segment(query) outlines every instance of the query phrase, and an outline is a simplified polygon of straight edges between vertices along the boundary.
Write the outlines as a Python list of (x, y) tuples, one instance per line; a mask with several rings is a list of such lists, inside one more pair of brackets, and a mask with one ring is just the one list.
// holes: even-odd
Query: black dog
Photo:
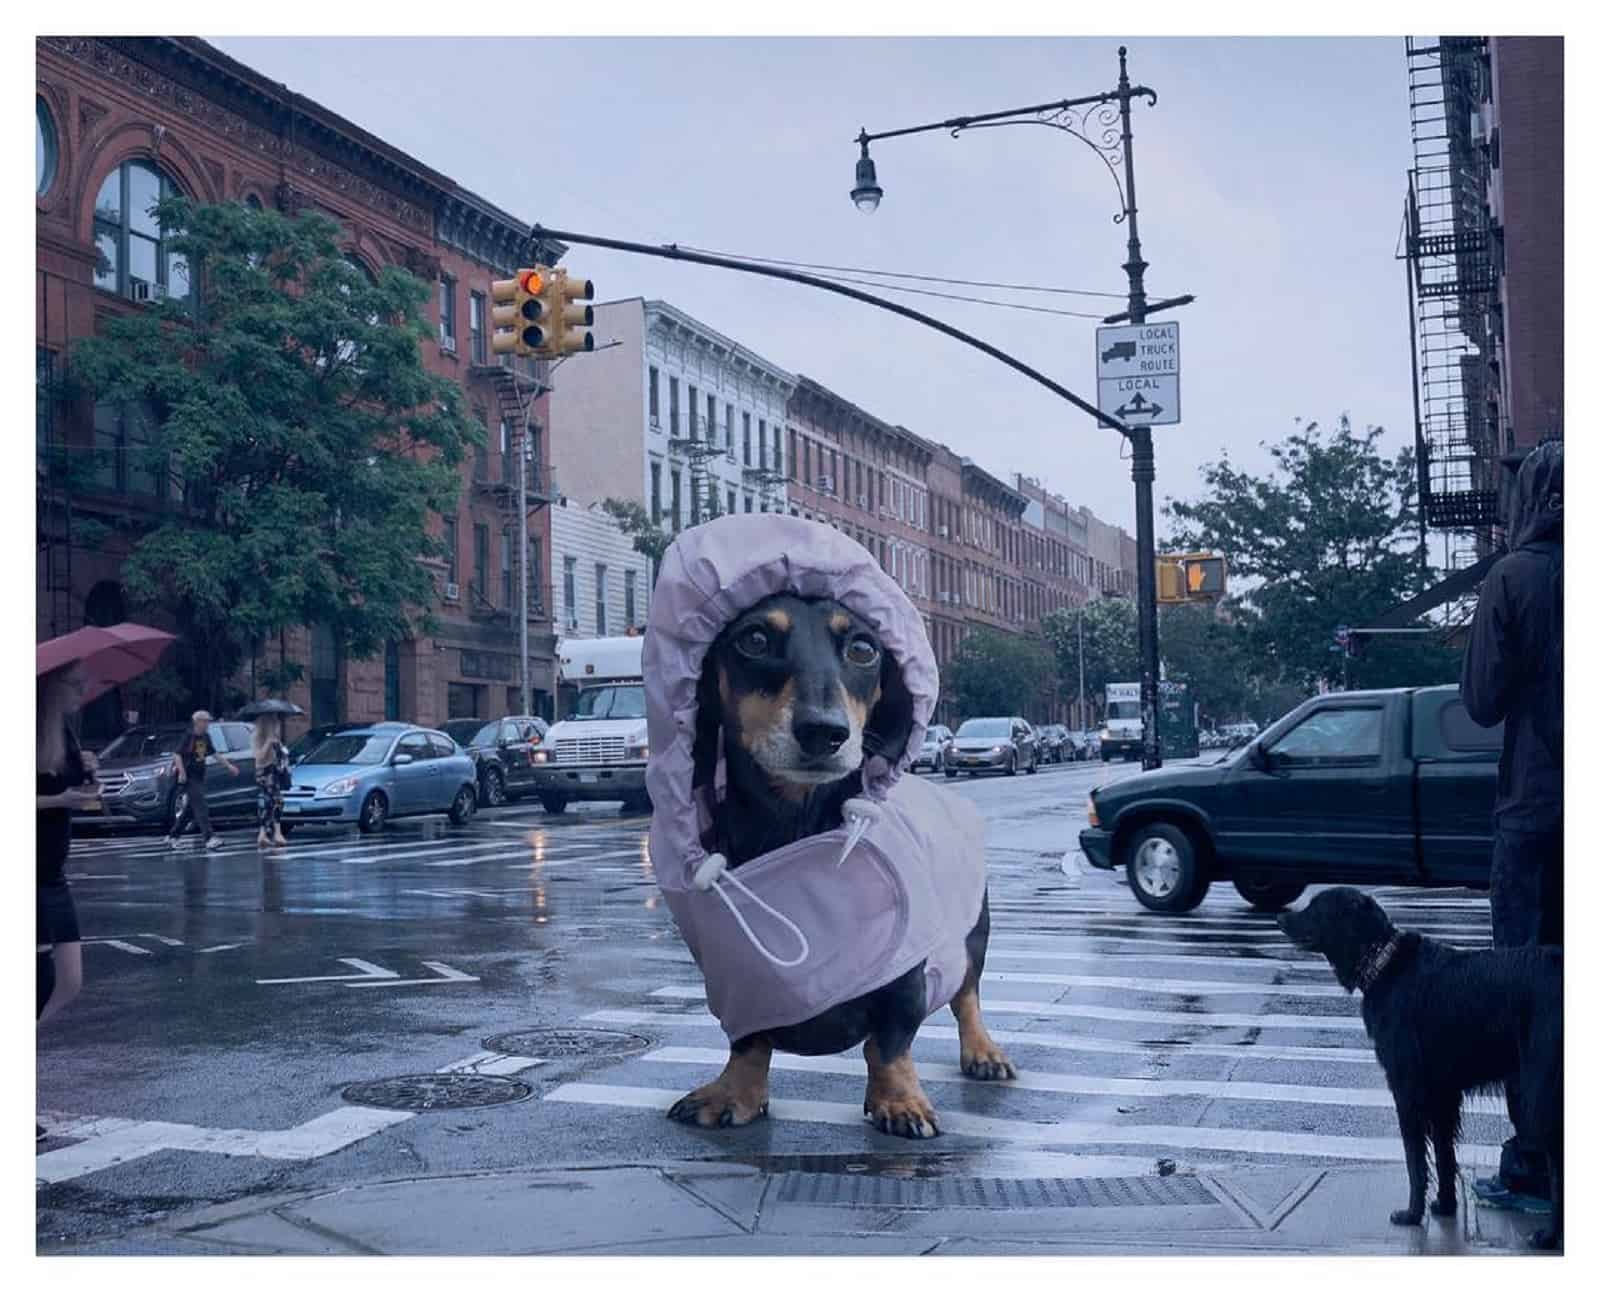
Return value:
[(1342, 987), (1362, 990), (1362, 1018), (1395, 1101), (1405, 1151), (1410, 1190), (1408, 1205), (1389, 1216), (1394, 1224), (1419, 1225), (1427, 1190), (1427, 1139), (1433, 1140), (1438, 1190), (1432, 1213), (1445, 1217), (1456, 1213), (1456, 1144), (1465, 1094), (1501, 1089), (1511, 1080), (1521, 1106), (1512, 1112), (1519, 1136), (1549, 1156), (1554, 1215), (1552, 1228), (1534, 1235), (1533, 1245), (1550, 1250), (1561, 1245), (1563, 1213), (1561, 1180), (1563, 1133), (1562, 950), (1550, 947), (1460, 951), (1413, 932), (1399, 932), (1376, 901), (1354, 888), (1337, 887), (1318, 894), (1303, 910), (1280, 913), (1277, 923), (1298, 946), (1326, 955)]
[[(860, 793), (862, 758), (877, 753), (893, 760), (903, 752), (912, 724), (911, 700), (894, 659), (865, 620), (833, 600), (769, 596), (722, 631), (707, 656), (699, 690), (695, 783), (708, 783), (715, 768), (720, 733), (728, 787), (704, 843), (737, 866), (785, 845), (841, 826), (844, 801)], [(667, 1115), (709, 1129), (747, 1124), (767, 1111), (769, 1061), (774, 1050), (807, 1055), (837, 1054), (863, 1042), (869, 1077), (863, 1109), (879, 1130), (906, 1138), (937, 1136), (937, 1115), (921, 1087), (909, 1049), (927, 1013), (922, 964), (888, 984), (828, 1010), (810, 1021), (739, 1039), (720, 1077), (680, 1098)], [(958, 1022), (962, 1072), (978, 1080), (1013, 1079), (1016, 1069), (985, 1029), (977, 998), (990, 927), (986, 896), (977, 923), (966, 938), (968, 962), (964, 984), (949, 1005)]]

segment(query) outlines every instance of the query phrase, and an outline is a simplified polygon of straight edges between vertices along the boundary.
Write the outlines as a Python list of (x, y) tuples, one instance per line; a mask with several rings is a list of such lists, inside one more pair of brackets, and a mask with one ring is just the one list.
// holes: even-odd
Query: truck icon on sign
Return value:
[(1137, 354), (1137, 346), (1135, 341), (1129, 340), (1117, 342), (1101, 353), (1101, 363), (1107, 363), (1117, 360), (1133, 360)]

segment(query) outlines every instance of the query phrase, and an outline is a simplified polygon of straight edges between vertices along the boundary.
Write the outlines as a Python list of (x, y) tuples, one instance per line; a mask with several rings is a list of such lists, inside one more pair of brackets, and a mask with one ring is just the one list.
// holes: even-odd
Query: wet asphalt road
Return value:
[[(993, 936), (983, 998), (989, 1024), (1024, 1074), (1015, 1084), (983, 1085), (959, 1079), (953, 1019), (932, 1018), (915, 1045), (924, 1085), (943, 1115), (944, 1137), (921, 1144), (880, 1136), (862, 1123), (860, 1052), (823, 1060), (777, 1059), (771, 1118), (738, 1131), (693, 1131), (665, 1121), (663, 1108), (719, 1070), (725, 1047), (700, 998), (699, 978), (654, 887), (643, 817), (621, 817), (608, 805), (551, 819), (534, 804), (481, 813), (469, 827), (397, 821), (378, 839), (300, 831), (283, 855), (258, 855), (253, 830), (226, 832), (221, 852), (171, 854), (156, 835), (78, 839), (69, 867), (86, 939), (84, 996), (38, 1039), (38, 1107), (51, 1135), (38, 1149), (40, 1246), (123, 1232), (164, 1215), (260, 1191), (548, 1164), (846, 1154), (1106, 1153), (1138, 1162), (1262, 1161), (1295, 1165), (1400, 1159), (1392, 1107), (1359, 1027), (1357, 1005), (1224, 884), (1189, 918), (1150, 916), (1115, 877), (1074, 864), (1089, 786), (1136, 769), (1095, 763), (1046, 768), (1036, 777), (957, 782), (988, 820)], [(377, 1111), (345, 1101), (346, 1085), (449, 1068), (521, 1081), (532, 1092), (521, 1102), (444, 1111)], [(1396, 921), (1465, 946), (1488, 944), (1488, 904), (1477, 893), (1383, 892)], [(637, 1054), (537, 1061), (503, 1054), (494, 1037), (543, 1026), (581, 1027), (640, 1036)], [(1464, 1137), (1486, 1160), (1507, 1129), (1496, 1108), (1480, 1105), (1468, 1114)]]

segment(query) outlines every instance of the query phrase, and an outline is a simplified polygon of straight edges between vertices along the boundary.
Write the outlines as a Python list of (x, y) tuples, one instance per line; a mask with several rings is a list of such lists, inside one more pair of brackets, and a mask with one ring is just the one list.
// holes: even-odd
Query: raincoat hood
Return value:
[(1559, 440), (1537, 445), (1521, 460), (1512, 485), (1507, 528), (1509, 550), (1515, 550), (1535, 542), (1563, 538), (1563, 445)]
[[(746, 514), (726, 516), (683, 532), (663, 556), (645, 637), (643, 664), (651, 754), (645, 778), (653, 805), (650, 854), (662, 892), (706, 980), (707, 1003), (731, 1039), (804, 1021), (892, 981), (925, 960), (927, 1011), (945, 1005), (964, 980), (966, 935), (978, 920), (985, 886), (982, 822), (968, 801), (904, 774), (922, 741), (938, 695), (938, 674), (920, 613), (864, 547), (829, 526), (796, 517)], [(876, 734), (862, 765), (860, 793), (844, 805), (845, 826), (800, 840), (732, 869), (703, 843), (726, 778), (720, 749), (696, 748), (699, 682), (709, 649), (723, 629), (759, 601), (778, 594), (834, 599), (870, 622), (896, 667), (885, 672), (885, 692), (870, 722)], [(891, 728), (876, 726), (880, 714), (894, 714)]]

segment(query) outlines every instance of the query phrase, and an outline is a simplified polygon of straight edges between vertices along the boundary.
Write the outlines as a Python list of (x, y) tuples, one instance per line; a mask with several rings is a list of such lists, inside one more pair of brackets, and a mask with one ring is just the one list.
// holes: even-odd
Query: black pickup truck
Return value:
[(1167, 769), (1131, 777), (1090, 791), (1089, 827), (1080, 833), (1080, 845), (1090, 864), (1103, 869), (1125, 866), (1134, 895), (1146, 908), (1163, 913), (1184, 913), (1201, 904), (1213, 880), (1230, 879), (1249, 903), (1267, 912), (1286, 908), (1312, 883), (1487, 887), (1492, 843), (1492, 813), (1502, 729), (1478, 727), (1468, 716), (1455, 685), (1429, 688), (1335, 693), (1309, 699), (1231, 756), (1203, 766)]

